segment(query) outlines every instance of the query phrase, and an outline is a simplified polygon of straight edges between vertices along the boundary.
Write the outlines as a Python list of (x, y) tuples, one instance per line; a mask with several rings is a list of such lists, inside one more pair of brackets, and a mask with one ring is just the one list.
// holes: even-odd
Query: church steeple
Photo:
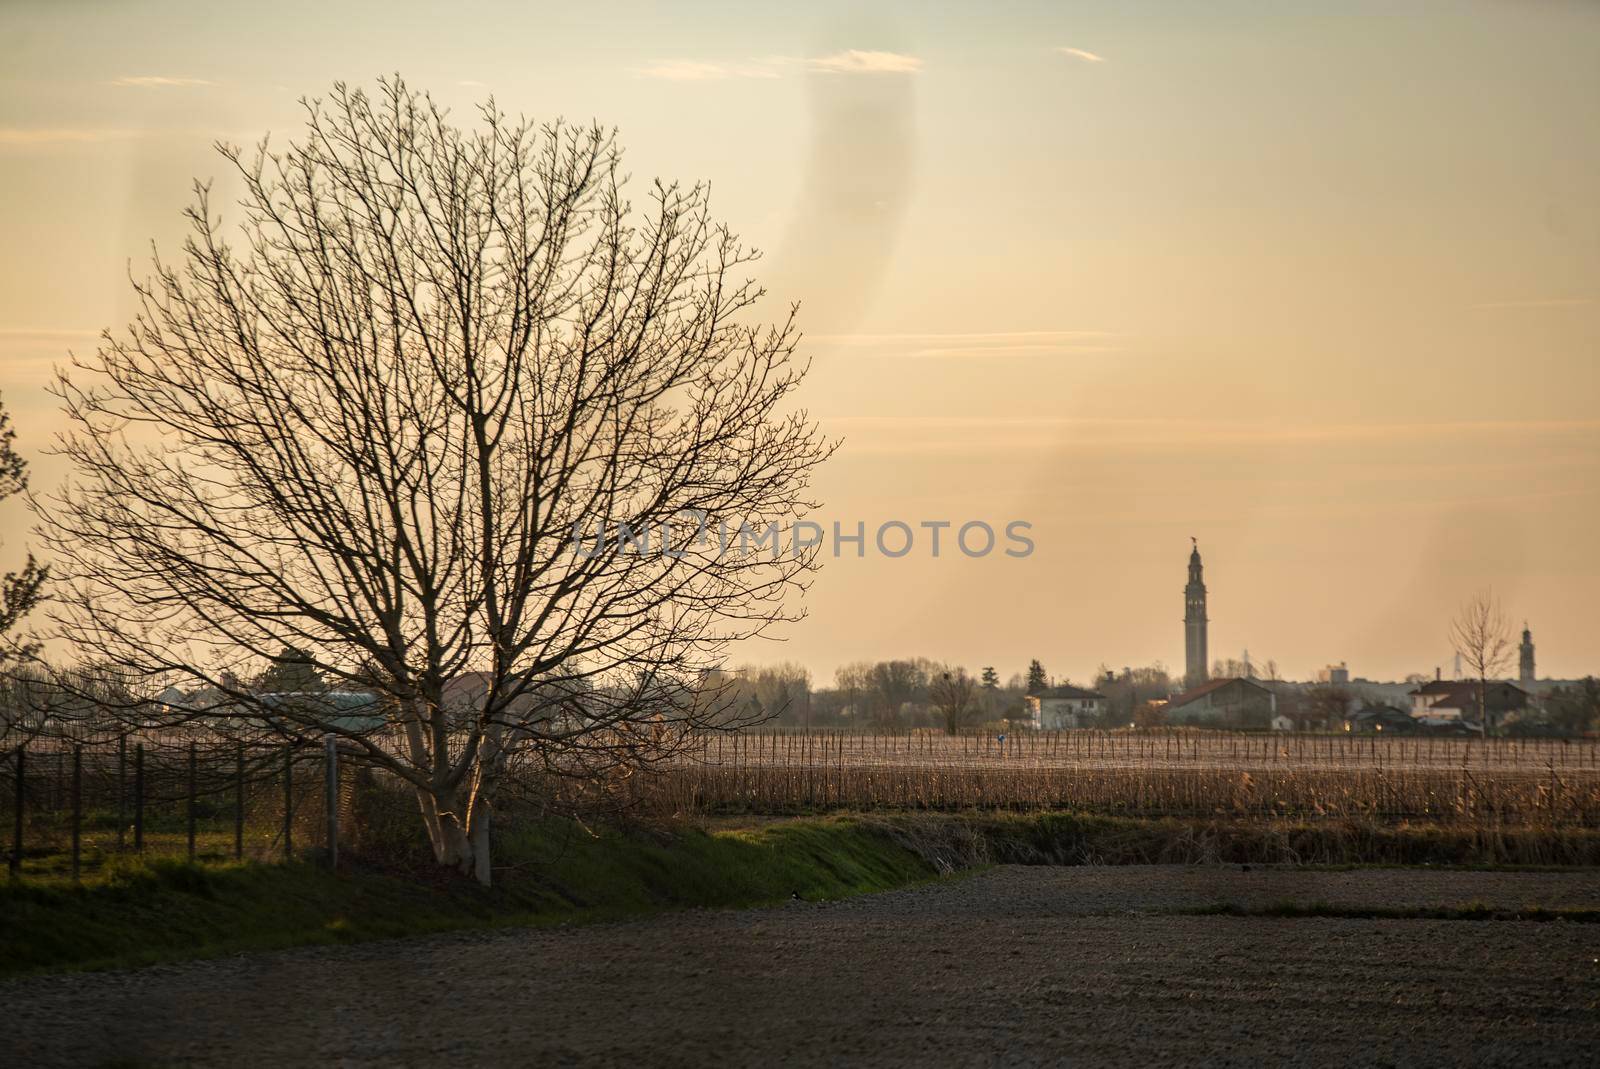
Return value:
[(1531, 636), (1531, 632), (1525, 620), (1519, 651), (1519, 688), (1528, 695), (1530, 705), (1537, 706), (1538, 697), (1534, 646)]
[(1208, 622), (1206, 606), (1207, 591), (1203, 581), (1203, 565), (1198, 549), (1197, 539), (1191, 538), (1193, 545), (1188, 566), (1188, 582), (1185, 588), (1185, 630), (1186, 660), (1185, 685), (1192, 688), (1206, 681), (1209, 676), (1208, 663)]

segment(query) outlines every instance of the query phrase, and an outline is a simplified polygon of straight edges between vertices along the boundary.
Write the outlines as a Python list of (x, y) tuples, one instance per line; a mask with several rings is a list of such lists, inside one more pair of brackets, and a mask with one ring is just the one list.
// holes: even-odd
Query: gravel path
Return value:
[(1600, 1045), (1600, 925), (1550, 922), (1239, 918), (1163, 913), (1225, 902), (1266, 905), (1290, 900), (1356, 906), (1600, 906), (1600, 878), (1588, 873), (1478, 873), (1367, 869), (1339, 873), (1257, 868), (1000, 868), (975, 877), (831, 904), (667, 915), (630, 923), (560, 929), (477, 932), (338, 948), (317, 948), (115, 973), (37, 978), (0, 984), (7, 1064), (384, 1065), (976, 1065), (1594, 1065)]

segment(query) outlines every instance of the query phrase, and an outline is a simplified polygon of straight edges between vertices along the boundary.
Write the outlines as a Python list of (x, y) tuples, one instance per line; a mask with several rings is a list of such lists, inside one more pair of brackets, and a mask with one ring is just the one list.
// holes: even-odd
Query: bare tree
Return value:
[[(155, 258), (135, 322), (58, 377), (56, 388), (74, 427), (61, 448), (74, 467), (72, 483), (43, 507), (63, 586), (53, 631), (87, 659), (119, 665), (147, 688), (176, 682), (211, 697), (188, 708), (211, 722), (341, 736), (350, 751), (414, 788), (437, 861), (490, 880), (489, 816), (512, 763), (582, 778), (621, 775), (669, 758), (689, 728), (736, 724), (704, 690), (729, 645), (801, 615), (794, 598), (816, 563), (815, 547), (719, 539), (728, 523), (761, 533), (805, 514), (810, 476), (832, 449), (791, 396), (804, 375), (791, 310), (773, 327), (745, 322), (763, 292), (743, 272), (756, 255), (710, 217), (706, 187), (653, 183), (642, 210), (625, 200), (620, 152), (610, 131), (507, 119), (490, 101), (467, 130), (396, 77), (371, 94), (338, 84), (326, 100), (307, 100), (304, 138), (282, 148), (217, 146), (242, 183), (240, 242), (225, 239), (206, 184), (198, 183), (181, 263)], [(376, 694), (384, 723), (371, 731), (332, 720), (314, 703), (271, 703), (241, 683), (286, 649), (327, 684)], [(475, 697), (463, 707), (449, 701), (452, 685), (471, 676)]]
[(912, 701), (919, 691), (925, 689), (928, 681), (926, 672), (918, 661), (897, 660), (875, 663), (869, 671), (868, 680), (875, 701), (877, 728), (882, 731), (898, 731), (902, 726), (902, 713), (906, 704)]
[(963, 667), (953, 669), (945, 668), (932, 675), (929, 686), (930, 701), (948, 735), (955, 735), (968, 723), (976, 709), (976, 683)]
[[(36, 651), (34, 644), (17, 641), (11, 634), (18, 623), (39, 602), (47, 572), (29, 553), (21, 571), (5, 573), (0, 579), (0, 668), (15, 660), (26, 659)], [(14, 431), (10, 425), (9, 414), (0, 405), (0, 502), (27, 489), (26, 461), (13, 449)]]
[(1498, 600), (1491, 591), (1483, 590), (1464, 603), (1451, 625), (1450, 636), (1454, 649), (1476, 683), (1476, 699), (1479, 725), (1487, 735), (1496, 726), (1490, 722), (1489, 683), (1508, 669), (1514, 649), (1511, 638), (1511, 629)]

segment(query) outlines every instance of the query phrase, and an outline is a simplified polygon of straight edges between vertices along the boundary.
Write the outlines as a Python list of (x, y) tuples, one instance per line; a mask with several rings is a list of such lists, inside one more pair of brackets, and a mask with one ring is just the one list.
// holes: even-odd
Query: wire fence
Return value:
[[(513, 763), (497, 795), (497, 830), (525, 814), (623, 809), (656, 816), (887, 809), (1068, 809), (1146, 816), (1413, 821), (1490, 826), (1600, 827), (1600, 741), (1253, 735), (1185, 730), (1146, 732), (1033, 732), (1016, 735), (887, 735), (815, 730), (707, 733), (657, 768), (622, 768), (600, 781), (564, 775), (539, 762)], [(153, 732), (91, 742), (41, 738), (0, 758), (0, 825), (11, 871), (75, 879), (126, 856), (219, 860), (337, 859), (337, 851), (426, 850), (414, 794), (393, 775), (320, 742), (254, 746), (211, 736)]]
[[(151, 744), (131, 736), (107, 744), (37, 744), (12, 750), (0, 771), (0, 824), (9, 836), (8, 865), (13, 874), (25, 866), (37, 873), (77, 875), (124, 854), (191, 859), (284, 859), (328, 847), (327, 760), (321, 746), (248, 747), (195, 740), (185, 745)], [(336, 797), (350, 796), (353, 781)]]

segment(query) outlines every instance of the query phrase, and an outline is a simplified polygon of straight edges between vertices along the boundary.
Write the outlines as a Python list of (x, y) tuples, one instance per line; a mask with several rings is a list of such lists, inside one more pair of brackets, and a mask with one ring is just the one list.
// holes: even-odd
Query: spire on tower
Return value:
[(1188, 564), (1188, 583), (1185, 589), (1185, 662), (1186, 666), (1185, 681), (1188, 687), (1197, 686), (1208, 678), (1208, 621), (1206, 607), (1206, 589), (1203, 579), (1203, 568), (1196, 537), (1191, 536), (1192, 548)]

